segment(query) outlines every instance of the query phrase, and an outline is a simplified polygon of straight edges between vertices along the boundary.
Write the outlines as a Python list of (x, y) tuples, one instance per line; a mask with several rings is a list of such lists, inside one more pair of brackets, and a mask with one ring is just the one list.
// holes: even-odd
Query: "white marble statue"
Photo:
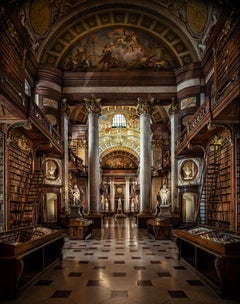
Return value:
[(118, 209), (122, 209), (122, 206), (121, 197), (119, 197), (118, 202)]
[(168, 205), (170, 201), (170, 192), (168, 188), (167, 188), (165, 184), (163, 184), (162, 188), (161, 188), (159, 193), (160, 195), (161, 201), (161, 205)]
[(75, 184), (72, 190), (73, 200), (73, 205), (80, 205), (82, 198), (82, 194), (80, 190), (76, 184)]

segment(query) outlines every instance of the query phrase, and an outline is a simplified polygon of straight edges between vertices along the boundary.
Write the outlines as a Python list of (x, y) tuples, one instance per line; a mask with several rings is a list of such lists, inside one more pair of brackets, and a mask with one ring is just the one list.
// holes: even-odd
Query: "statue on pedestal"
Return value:
[(162, 188), (160, 190), (157, 195), (157, 203), (155, 215), (159, 218), (166, 218), (171, 216), (170, 209), (171, 204), (170, 201), (170, 191), (167, 187), (166, 184), (163, 184)]
[(169, 205), (170, 201), (170, 192), (168, 188), (167, 188), (165, 184), (163, 184), (163, 185), (159, 192), (160, 197), (161, 201), (161, 204), (159, 205)]
[(109, 212), (109, 205), (107, 197), (105, 200), (105, 209), (104, 207), (105, 211), (105, 212)]
[(73, 204), (71, 206), (71, 217), (83, 217), (83, 207), (81, 203), (82, 203), (83, 197), (83, 191), (80, 187), (80, 190), (76, 184), (75, 184), (72, 190), (73, 200)]
[(122, 210), (122, 206), (121, 197), (119, 197), (118, 202), (118, 210)]

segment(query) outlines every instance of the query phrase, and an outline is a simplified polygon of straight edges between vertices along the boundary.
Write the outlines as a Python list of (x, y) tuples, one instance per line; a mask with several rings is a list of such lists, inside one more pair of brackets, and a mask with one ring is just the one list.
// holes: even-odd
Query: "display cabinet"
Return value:
[(156, 218), (158, 219), (151, 219), (147, 221), (147, 231), (152, 234), (155, 238), (157, 240), (166, 240), (171, 238), (171, 228), (172, 226), (170, 222), (170, 219), (162, 219)]
[(72, 239), (86, 239), (90, 237), (91, 237), (93, 228), (93, 222), (94, 221), (81, 218), (72, 218), (74, 219), (70, 219), (69, 226), (69, 238)]
[(226, 231), (218, 231), (212, 228), (209, 228), (205, 226), (196, 226), (189, 228), (176, 230), (174, 233), (179, 251), (179, 258), (188, 264), (187, 265), (197, 272), (204, 280), (216, 290), (221, 297), (231, 298), (239, 296), (240, 264), (240, 235)]
[(53, 265), (53, 263), (62, 258), (62, 248), (64, 244), (64, 238), (61, 231), (38, 226), (40, 227), (29, 227), (2, 233), (0, 235), (0, 299), (7, 299), (16, 298), (20, 291), (27, 286), (46, 269)]

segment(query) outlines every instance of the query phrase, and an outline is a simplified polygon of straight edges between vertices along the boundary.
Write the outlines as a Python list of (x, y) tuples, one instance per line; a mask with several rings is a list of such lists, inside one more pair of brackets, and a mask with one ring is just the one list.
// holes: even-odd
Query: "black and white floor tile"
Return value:
[(66, 235), (63, 253), (63, 260), (58, 262), (53, 267), (42, 274), (31, 286), (27, 288), (14, 300), (0, 303), (24, 304), (78, 304), (166, 304), (236, 304), (240, 301), (221, 299), (214, 290), (207, 285), (197, 274), (189, 270), (187, 266), (178, 260), (177, 249), (173, 240), (157, 240), (144, 229), (138, 229), (134, 220), (128, 218), (117, 220), (113, 218), (105, 218), (103, 229), (95, 229), (92, 236), (87, 240), (70, 240)]

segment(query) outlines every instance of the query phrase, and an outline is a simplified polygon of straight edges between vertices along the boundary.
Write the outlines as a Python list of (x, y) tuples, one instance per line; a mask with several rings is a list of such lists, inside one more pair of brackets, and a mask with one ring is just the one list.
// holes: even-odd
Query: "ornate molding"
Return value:
[(84, 99), (85, 103), (85, 106), (88, 113), (89, 114), (95, 114), (100, 115), (101, 113), (101, 99), (99, 98), (92, 98), (90, 99), (86, 98)]
[(172, 99), (168, 112), (169, 115), (172, 115), (177, 114), (177, 113), (179, 109), (178, 101), (176, 100), (174, 99), (176, 98), (172, 98)]
[(147, 114), (151, 115), (153, 110), (154, 100), (156, 99), (152, 98), (137, 98), (137, 111), (138, 115), (143, 115)]

